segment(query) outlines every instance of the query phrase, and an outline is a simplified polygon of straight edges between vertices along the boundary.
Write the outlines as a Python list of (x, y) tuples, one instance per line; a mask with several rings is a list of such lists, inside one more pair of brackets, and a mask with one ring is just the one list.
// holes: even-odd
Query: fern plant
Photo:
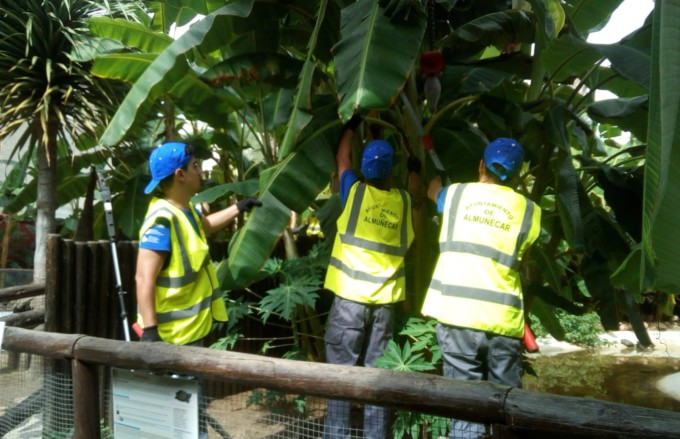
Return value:
[[(435, 372), (440, 368), (441, 356), (436, 335), (436, 320), (412, 317), (407, 320), (399, 335), (405, 340), (401, 348), (397, 342), (391, 340), (387, 348), (376, 362), (377, 367), (393, 370), (416, 372)], [(446, 436), (450, 420), (442, 417), (406, 411), (397, 411), (392, 426), (392, 434), (395, 439), (400, 439), (404, 437), (441, 437)]]
[[(237, 340), (244, 339), (238, 330), (238, 324), (243, 318), (257, 316), (264, 325), (269, 324), (281, 325), (281, 321), (288, 324), (292, 335), (284, 335), (264, 340), (260, 350), (263, 354), (274, 348), (288, 347), (290, 351), (285, 357), (314, 361), (323, 361), (323, 328), (316, 310), (316, 303), (319, 298), (319, 292), (323, 286), (324, 276), (330, 257), (330, 246), (324, 241), (320, 241), (311, 248), (306, 255), (287, 259), (271, 258), (266, 262), (260, 273), (262, 279), (272, 279), (275, 286), (266, 291), (257, 301), (249, 301), (242, 298), (228, 299), (229, 321), (226, 323), (228, 334), (211, 346), (218, 349), (232, 348)], [(273, 317), (278, 318), (276, 322), (271, 321)]]

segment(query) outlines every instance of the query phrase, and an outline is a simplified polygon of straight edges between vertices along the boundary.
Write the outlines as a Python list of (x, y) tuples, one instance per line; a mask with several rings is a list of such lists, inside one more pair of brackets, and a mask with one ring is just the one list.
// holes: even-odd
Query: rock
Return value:
[(621, 339), (620, 342), (623, 345), (630, 348), (635, 346), (635, 343), (627, 339)]

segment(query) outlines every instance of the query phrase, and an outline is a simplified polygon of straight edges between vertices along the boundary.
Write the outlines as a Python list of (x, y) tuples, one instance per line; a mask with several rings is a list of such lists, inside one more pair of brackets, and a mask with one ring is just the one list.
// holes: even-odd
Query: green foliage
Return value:
[(404, 328), (399, 334), (406, 337), (413, 342), (412, 349), (413, 352), (426, 352), (431, 364), (436, 366), (441, 361), (441, 354), (437, 340), (436, 333), (436, 327), (437, 321), (433, 319), (425, 319), (412, 317), (407, 322)]
[[(437, 341), (435, 328), (437, 321), (433, 319), (412, 318), (408, 319), (404, 327), (399, 333), (405, 340), (402, 349), (395, 341), (390, 340), (388, 348), (376, 362), (376, 366), (387, 369), (414, 372), (432, 372), (437, 370), (441, 359), (441, 355)], [(445, 436), (450, 422), (447, 418), (405, 411), (396, 411), (391, 433), (397, 439), (404, 437), (416, 438), (425, 435), (429, 437), (438, 437)]]
[[(71, 430), (63, 432), (48, 432), (44, 433), (44, 439), (69, 439), (74, 437), (74, 432), (71, 428)], [(113, 429), (106, 424), (106, 420), (102, 418), (99, 423), (100, 425), (100, 435), (101, 439), (114, 439)]]
[[(599, 316), (595, 313), (587, 313), (583, 315), (573, 315), (561, 310), (557, 310), (556, 313), (560, 325), (564, 331), (564, 341), (581, 346), (592, 347), (598, 347), (607, 344), (598, 336), (604, 332)], [(529, 313), (530, 325), (536, 337), (548, 335), (549, 333), (536, 317)]]
[(225, 337), (220, 338), (210, 346), (211, 349), (222, 350), (229, 350), (233, 349), (236, 342), (244, 337), (244, 334), (234, 331), (229, 331)]
[(308, 315), (306, 310), (315, 311), (318, 292), (322, 287), (326, 268), (330, 258), (330, 247), (326, 241), (321, 241), (313, 246), (306, 255), (287, 259), (271, 258), (267, 261), (261, 272), (261, 280), (268, 278), (272, 279), (276, 286), (267, 290), (257, 302), (247, 300), (243, 297), (231, 298), (226, 297), (229, 319), (227, 323), (217, 323), (216, 326), (220, 332), (226, 326), (228, 333), (210, 347), (217, 349), (233, 349), (237, 341), (246, 337), (241, 333), (238, 325), (243, 319), (257, 314), (264, 325), (270, 322), (271, 317), (275, 316), (289, 323), (293, 336), (286, 335), (264, 340), (260, 351), (264, 356), (271, 348), (280, 347), (281, 340), (289, 344), (292, 339), (291, 348), (283, 357), (294, 359), (309, 359), (302, 339), (309, 338), (321, 339), (322, 334), (315, 332), (314, 327), (309, 327), (312, 333), (301, 332), (299, 328), (300, 320), (310, 320), (319, 317), (315, 315)]
[(287, 321), (291, 321), (298, 306), (308, 306), (314, 310), (318, 296), (317, 292), (322, 286), (324, 280), (323, 276), (330, 257), (330, 247), (323, 241), (314, 246), (306, 256), (282, 260), (275, 258), (269, 259), (262, 270), (264, 274), (275, 278), (279, 283), (277, 287), (267, 291), (259, 305), (259, 313), (264, 323), (273, 314), (277, 315)]
[(406, 342), (401, 349), (393, 340), (390, 340), (388, 348), (384, 351), (382, 355), (376, 362), (376, 366), (385, 369), (413, 372), (429, 371), (436, 368), (425, 359), (423, 353), (412, 354), (410, 343)]
[(276, 414), (304, 414), (306, 406), (306, 400), (304, 395), (289, 395), (284, 392), (270, 389), (255, 389), (250, 394), (247, 400), (247, 406), (255, 405), (266, 409)]
[(280, 283), (278, 287), (268, 290), (265, 297), (260, 302), (261, 307), (260, 316), (265, 323), (272, 314), (276, 314), (285, 320), (290, 321), (296, 308), (301, 305), (305, 305), (314, 308), (318, 294), (315, 292), (319, 290), (322, 283), (320, 279), (312, 275), (308, 276), (299, 276), (293, 279), (287, 278)]
[(395, 439), (400, 439), (404, 437), (414, 438), (425, 437), (430, 437), (434, 438), (441, 437), (446, 437), (451, 421), (450, 419), (442, 417), (418, 413), (399, 411), (395, 413), (395, 419), (392, 428), (392, 434)]

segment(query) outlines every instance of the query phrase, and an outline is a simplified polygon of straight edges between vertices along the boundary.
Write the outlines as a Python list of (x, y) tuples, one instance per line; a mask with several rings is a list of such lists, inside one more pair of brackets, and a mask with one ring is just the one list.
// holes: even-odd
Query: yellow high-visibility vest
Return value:
[(362, 303), (379, 304), (393, 303), (405, 299), (405, 277), (404, 258), (414, 238), (410, 197), (405, 191), (394, 189), (385, 191), (357, 181), (350, 189), (345, 207), (337, 222), (338, 228), (325, 281), (325, 288), (346, 299)]
[(510, 188), (501, 185), (482, 183), (454, 184), (447, 189), (443, 213), (443, 220), (439, 238), (440, 254), (422, 310), (423, 314), (437, 318), (440, 322), (459, 327), (478, 329), (521, 339), (524, 333), (524, 307), (519, 272), (519, 265), (523, 254), (539, 236), (541, 212), (536, 204)]
[(202, 339), (210, 332), (213, 319), (224, 322), (228, 319), (226, 306), (221, 293), (213, 264), (209, 254), (209, 249), (201, 221), (193, 208), (191, 212), (198, 225), (198, 234), (184, 212), (166, 200), (154, 197), (151, 202), (143, 225), (140, 232), (140, 237), (161, 218), (167, 219), (171, 229), (171, 256), (170, 263), (159, 274), (156, 281), (155, 302), (159, 335), (165, 342), (182, 345)]

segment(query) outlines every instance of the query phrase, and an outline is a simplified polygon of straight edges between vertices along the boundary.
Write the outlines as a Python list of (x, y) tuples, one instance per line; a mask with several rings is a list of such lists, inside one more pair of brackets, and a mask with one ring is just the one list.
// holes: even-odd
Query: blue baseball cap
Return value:
[(510, 138), (498, 138), (487, 145), (484, 152), (484, 160), (485, 164), (490, 171), (504, 181), (516, 175), (521, 168), (524, 157), (524, 152), (522, 147), (518, 141)]
[(152, 179), (146, 187), (144, 192), (147, 194), (151, 193), (162, 180), (173, 174), (178, 169), (183, 168), (188, 165), (192, 157), (191, 150), (186, 143), (178, 142), (168, 142), (162, 144), (153, 150), (149, 159), (149, 167), (152, 175)]
[(389, 176), (391, 172), (393, 161), (393, 150), (390, 144), (384, 140), (374, 140), (368, 143), (363, 153), (361, 169), (362, 173), (367, 180), (386, 180)]

